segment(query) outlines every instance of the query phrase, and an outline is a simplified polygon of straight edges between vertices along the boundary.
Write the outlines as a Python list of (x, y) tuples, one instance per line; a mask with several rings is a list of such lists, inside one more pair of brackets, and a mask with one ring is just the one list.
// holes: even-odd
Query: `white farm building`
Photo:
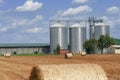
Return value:
[(108, 53), (113, 54), (120, 54), (120, 45), (111, 45), (108, 49)]

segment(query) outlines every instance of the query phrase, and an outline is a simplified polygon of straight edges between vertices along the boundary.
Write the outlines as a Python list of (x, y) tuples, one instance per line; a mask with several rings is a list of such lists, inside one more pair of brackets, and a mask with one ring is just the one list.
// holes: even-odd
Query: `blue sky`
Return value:
[(95, 17), (104, 19), (104, 21), (105, 23), (110, 25), (111, 35), (111, 37), (118, 38), (120, 39), (120, 0), (0, 0), (0, 43), (49, 43), (49, 19), (59, 19), (57, 18), (66, 19), (83, 19), (87, 20), (89, 16), (95, 16)]

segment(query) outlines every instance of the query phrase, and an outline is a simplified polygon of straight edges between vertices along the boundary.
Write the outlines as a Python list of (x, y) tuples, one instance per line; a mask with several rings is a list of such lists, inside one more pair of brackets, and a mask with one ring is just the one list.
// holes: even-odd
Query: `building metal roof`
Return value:
[(0, 44), (0, 47), (49, 47), (50, 45), (51, 44), (43, 43), (14, 43), (12, 44)]
[(109, 47), (120, 48), (120, 45), (112, 45)]

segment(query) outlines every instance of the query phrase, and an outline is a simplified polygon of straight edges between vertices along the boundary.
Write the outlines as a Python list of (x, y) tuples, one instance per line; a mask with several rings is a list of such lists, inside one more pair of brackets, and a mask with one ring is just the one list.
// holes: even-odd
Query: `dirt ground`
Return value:
[(70, 59), (66, 59), (65, 60), (64, 55), (51, 55), (47, 56), (13, 56), (10, 58), (6, 58), (2, 56), (0, 56), (0, 80), (29, 80), (30, 73), (33, 66), (37, 65), (48, 64), (74, 64), (89, 63), (93, 63), (101, 65), (103, 69), (104, 69), (107, 74), (108, 79), (111, 80), (120, 80), (120, 55), (90, 55), (84, 56), (76, 55), (72, 57), (74, 58)]

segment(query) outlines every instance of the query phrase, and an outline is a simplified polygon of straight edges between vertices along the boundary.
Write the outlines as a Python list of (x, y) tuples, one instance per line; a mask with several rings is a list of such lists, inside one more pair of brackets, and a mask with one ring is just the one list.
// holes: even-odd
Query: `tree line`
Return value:
[(90, 39), (86, 41), (85, 42), (83, 45), (83, 46), (87, 53), (91, 54), (92, 53), (96, 53), (96, 50), (100, 50), (100, 51), (103, 55), (103, 51), (104, 49), (109, 47), (110, 46), (115, 44), (114, 39), (110, 37), (110, 36), (106, 34), (107, 35), (101, 35), (98, 40), (94, 39), (95, 38), (91, 39)]

